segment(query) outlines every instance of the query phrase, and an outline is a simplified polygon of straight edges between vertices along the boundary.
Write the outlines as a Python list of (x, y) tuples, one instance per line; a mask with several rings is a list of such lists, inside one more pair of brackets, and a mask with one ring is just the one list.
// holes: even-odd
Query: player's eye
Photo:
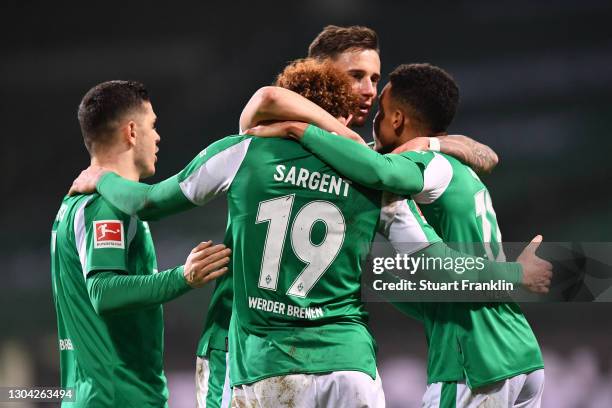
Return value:
[(364, 77), (363, 73), (359, 72), (352, 72), (351, 75), (354, 79), (359, 80), (360, 80)]

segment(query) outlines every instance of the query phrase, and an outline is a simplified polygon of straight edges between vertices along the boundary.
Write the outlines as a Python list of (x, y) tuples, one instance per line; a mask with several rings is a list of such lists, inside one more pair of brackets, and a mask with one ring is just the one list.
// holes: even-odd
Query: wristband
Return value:
[(429, 150), (439, 152), (440, 150), (440, 141), (438, 138), (434, 137), (429, 137)]

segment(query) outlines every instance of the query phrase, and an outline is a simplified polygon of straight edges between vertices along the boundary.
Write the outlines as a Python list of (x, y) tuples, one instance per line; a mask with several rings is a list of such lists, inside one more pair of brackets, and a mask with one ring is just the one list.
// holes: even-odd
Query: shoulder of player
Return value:
[(400, 155), (409, 159), (417, 163), (423, 164), (426, 168), (432, 161), (437, 160), (445, 159), (445, 156), (442, 156), (439, 152), (429, 151), (408, 151), (400, 153)]
[[(437, 152), (428, 151), (421, 154), (412, 159), (422, 164), (424, 168), (423, 175), (423, 190), (412, 197), (418, 204), (430, 204), (437, 200), (447, 191), (447, 189), (455, 179), (455, 172), (453, 166), (446, 156)], [(421, 161), (418, 157), (422, 157)]]
[(96, 194), (87, 195), (88, 199), (84, 209), (86, 217), (91, 220), (112, 219), (126, 221), (131, 218), (129, 215), (121, 211), (110, 203), (110, 202), (100, 195), (96, 193)]
[(453, 173), (453, 178), (457, 181), (463, 180), (474, 181), (478, 183), (483, 184), (480, 178), (474, 171), (471, 167), (465, 164), (458, 159), (450, 155), (440, 152), (435, 153), (440, 156), (445, 158), (452, 167)]
[(101, 196), (97, 193), (92, 194), (80, 194), (72, 196), (66, 195), (63, 199), (59, 210), (56, 217), (57, 220), (62, 220), (66, 218), (66, 216), (74, 215), (81, 207), (89, 207), (96, 198)]
[(201, 156), (218, 153), (234, 146), (242, 142), (250, 143), (250, 140), (257, 139), (249, 135), (229, 135), (218, 140), (209, 145), (209, 146), (200, 153)]
[(229, 135), (212, 143), (198, 153), (184, 170), (183, 172), (183, 176), (189, 175), (192, 171), (216, 156), (224, 152), (231, 151), (230, 149), (247, 150), (253, 137), (246, 135)]
[(454, 167), (468, 167), (460, 161), (460, 160), (453, 156), (442, 152), (435, 152), (435, 154), (444, 158)]
[(415, 162), (423, 165), (425, 171), (440, 173), (441, 172), (452, 174), (455, 167), (455, 163), (461, 165), (463, 164), (451, 156), (449, 156), (440, 152), (428, 151), (409, 151), (401, 153), (401, 155)]

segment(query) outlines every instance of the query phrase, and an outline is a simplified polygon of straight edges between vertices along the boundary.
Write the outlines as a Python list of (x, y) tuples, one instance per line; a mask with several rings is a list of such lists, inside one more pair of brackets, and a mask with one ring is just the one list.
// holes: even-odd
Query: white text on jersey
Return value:
[(312, 308), (310, 307), (300, 307), (276, 301), (268, 300), (261, 298), (248, 296), (249, 308), (298, 318), (303, 319), (316, 319), (324, 316), (323, 308), (317, 307)]
[(274, 180), (317, 191), (336, 194), (334, 195), (347, 197), (349, 189), (349, 182), (339, 177), (327, 174), (322, 174), (315, 171), (312, 172), (306, 169), (302, 168), (297, 169), (295, 166), (291, 166), (288, 172), (285, 173), (286, 169), (286, 165), (277, 165)]

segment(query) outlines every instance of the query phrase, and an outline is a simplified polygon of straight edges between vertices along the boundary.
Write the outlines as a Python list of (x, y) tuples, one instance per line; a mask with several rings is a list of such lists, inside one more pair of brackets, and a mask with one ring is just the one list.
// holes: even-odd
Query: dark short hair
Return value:
[(408, 108), (413, 117), (433, 133), (445, 132), (455, 116), (459, 100), (459, 89), (452, 76), (442, 69), (426, 63), (417, 64), (404, 64), (397, 67), (389, 76), (391, 87), (391, 97)]
[(101, 83), (90, 89), (83, 98), (78, 108), (78, 118), (85, 144), (90, 154), (94, 145), (107, 143), (113, 131), (113, 122), (118, 120), (131, 110), (141, 108), (143, 103), (150, 100), (147, 89), (142, 83), (135, 81), (114, 80)]
[(351, 80), (347, 73), (335, 67), (331, 62), (308, 58), (292, 62), (278, 75), (275, 85), (288, 89), (297, 93), (321, 107), (335, 117), (347, 117), (358, 109), (358, 97), (352, 90)]
[(355, 50), (375, 50), (378, 54), (379, 50), (378, 39), (376, 32), (372, 29), (362, 26), (341, 27), (333, 25), (328, 25), (321, 31), (309, 46), (308, 53), (309, 57), (324, 59), (325, 58), (334, 58), (338, 55), (346, 51)]

